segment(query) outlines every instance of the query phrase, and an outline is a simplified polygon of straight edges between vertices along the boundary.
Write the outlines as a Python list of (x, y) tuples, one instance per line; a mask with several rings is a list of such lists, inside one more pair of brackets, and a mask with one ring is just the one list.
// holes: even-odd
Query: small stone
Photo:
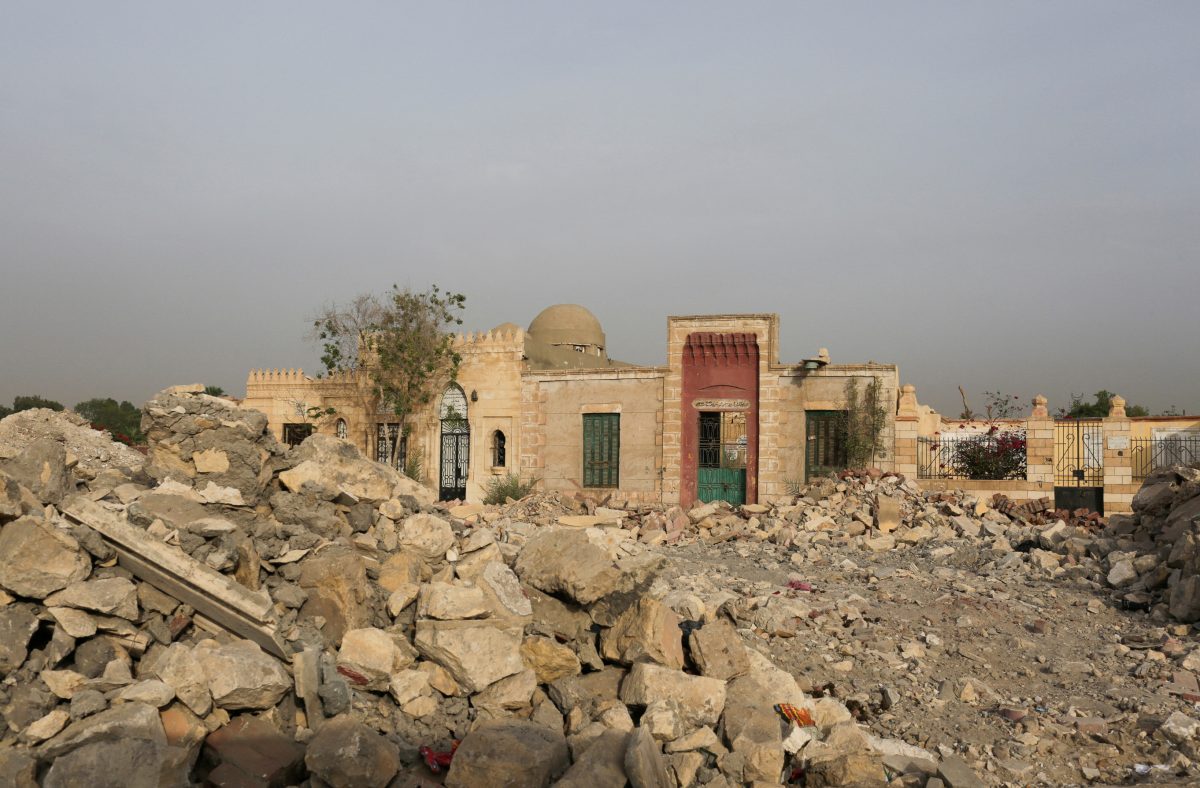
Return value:
[(1160, 727), (1159, 731), (1171, 741), (1177, 744), (1194, 739), (1200, 730), (1200, 721), (1180, 712), (1174, 711)]
[(113, 702), (133, 702), (144, 703), (159, 708), (167, 706), (176, 696), (174, 689), (163, 681), (157, 680), (145, 680), (127, 686), (117, 691)]
[(563, 677), (580, 674), (581, 670), (580, 661), (572, 649), (555, 641), (551, 638), (540, 636), (528, 636), (521, 642), (520, 653), (523, 661), (535, 671), (539, 683), (549, 684)]
[(389, 596), (387, 603), (388, 613), (394, 618), (400, 615), (401, 612), (417, 599), (421, 587), (415, 583), (406, 583), (398, 586)]
[(71, 719), (71, 714), (65, 709), (55, 709), (28, 726), (20, 735), (23, 740), (32, 744), (37, 744), (58, 734)]

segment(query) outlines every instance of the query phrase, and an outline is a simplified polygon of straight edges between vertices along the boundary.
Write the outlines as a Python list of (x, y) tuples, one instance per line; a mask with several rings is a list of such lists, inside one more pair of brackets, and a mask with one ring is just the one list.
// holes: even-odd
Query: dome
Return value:
[(589, 310), (582, 306), (574, 304), (561, 304), (547, 307), (533, 319), (527, 332), (541, 342), (551, 345), (589, 345), (602, 349), (605, 344), (605, 338), (600, 322)]
[(504, 322), (495, 327), (491, 331), (492, 334), (509, 334), (519, 332), (520, 328), (517, 324), (510, 322)]

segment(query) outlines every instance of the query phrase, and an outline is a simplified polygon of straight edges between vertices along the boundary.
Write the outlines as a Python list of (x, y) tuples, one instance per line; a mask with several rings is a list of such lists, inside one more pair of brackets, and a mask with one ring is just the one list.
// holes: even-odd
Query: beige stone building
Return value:
[(370, 455), (403, 468), (419, 456), (421, 480), (438, 490), (444, 499), (481, 500), (491, 480), (512, 473), (539, 480), (540, 490), (591, 493), (617, 501), (667, 503), (718, 499), (750, 503), (785, 494), (791, 484), (844, 465), (844, 436), (839, 427), (849, 378), (863, 386), (873, 380), (886, 409), (881, 451), (873, 463), (884, 468), (895, 467), (896, 413), (901, 390), (895, 364), (832, 364), (826, 352), (792, 364), (779, 361), (779, 317), (772, 314), (667, 317), (666, 364), (647, 368), (610, 359), (603, 327), (590, 311), (578, 305), (555, 305), (539, 313), (525, 330), (512, 323), (455, 338), (462, 361), (458, 374), (435, 405), (401, 425), (387, 414), (367, 414), (356, 401), (352, 381), (344, 378), (310, 378), (298, 370), (255, 370), (248, 375), (245, 405), (265, 412), (278, 438), (297, 443), (313, 430), (344, 436)]

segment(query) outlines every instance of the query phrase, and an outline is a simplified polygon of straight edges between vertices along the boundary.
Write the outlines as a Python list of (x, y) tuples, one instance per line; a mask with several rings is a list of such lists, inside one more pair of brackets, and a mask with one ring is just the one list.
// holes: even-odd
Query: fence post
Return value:
[(1126, 400), (1118, 395), (1111, 398), (1109, 416), (1103, 419), (1104, 507), (1105, 515), (1131, 512), (1131, 502), (1138, 486), (1133, 479), (1133, 456), (1131, 436), (1131, 422), (1125, 411)]
[(918, 474), (917, 445), (919, 418), (915, 388), (912, 384), (902, 386), (896, 417), (894, 445), (895, 471), (914, 481)]
[(1048, 485), (1052, 491), (1054, 480), (1054, 423), (1049, 414), (1046, 397), (1039, 394), (1033, 398), (1033, 407), (1026, 426), (1027, 481)]

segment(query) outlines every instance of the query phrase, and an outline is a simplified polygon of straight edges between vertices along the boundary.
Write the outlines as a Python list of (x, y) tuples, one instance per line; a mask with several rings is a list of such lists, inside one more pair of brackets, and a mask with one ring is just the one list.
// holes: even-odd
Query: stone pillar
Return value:
[(1131, 429), (1131, 422), (1125, 411), (1126, 400), (1119, 396), (1115, 396), (1111, 399), (1109, 416), (1103, 419), (1104, 507), (1105, 515), (1131, 512), (1131, 501), (1138, 488), (1133, 479)]
[(893, 457), (896, 472), (915, 480), (918, 475), (918, 462), (917, 458), (919, 418), (915, 386), (906, 383), (901, 389), (896, 416)]
[(1049, 485), (1052, 489), (1054, 479), (1054, 423), (1049, 414), (1046, 396), (1038, 395), (1033, 398), (1033, 407), (1026, 427), (1027, 481)]

